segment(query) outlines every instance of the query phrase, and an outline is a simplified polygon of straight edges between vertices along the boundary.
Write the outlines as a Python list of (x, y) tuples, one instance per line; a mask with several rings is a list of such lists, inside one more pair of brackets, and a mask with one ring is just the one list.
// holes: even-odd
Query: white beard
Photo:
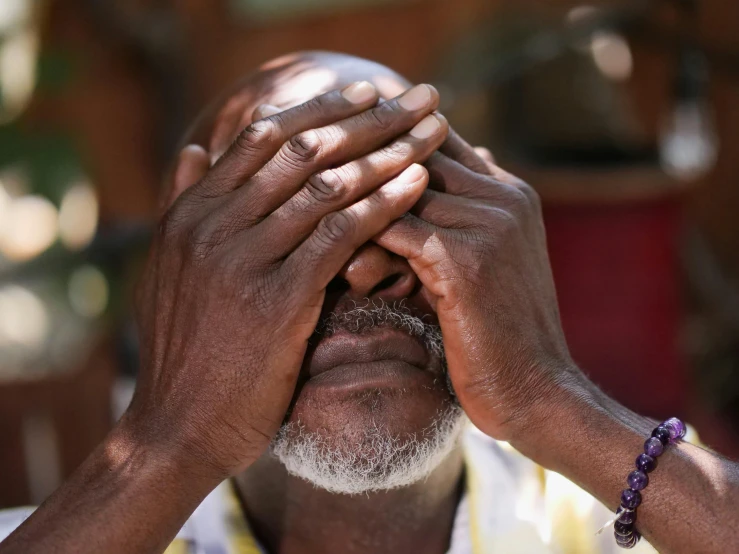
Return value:
[(427, 478), (447, 457), (456, 448), (467, 420), (466, 416), (458, 406), (450, 404), (431, 425), (418, 435), (407, 437), (392, 436), (386, 429), (371, 424), (359, 437), (325, 437), (318, 433), (307, 433), (300, 424), (290, 423), (284, 425), (272, 445), (272, 452), (290, 473), (332, 493), (353, 495), (408, 486)]

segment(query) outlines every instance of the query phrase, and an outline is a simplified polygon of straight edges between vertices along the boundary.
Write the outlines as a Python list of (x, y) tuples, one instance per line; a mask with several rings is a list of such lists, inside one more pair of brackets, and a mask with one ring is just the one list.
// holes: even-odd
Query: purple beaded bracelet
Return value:
[(628, 488), (623, 491), (621, 497), (621, 504), (616, 513), (616, 518), (614, 526), (614, 534), (617, 544), (623, 548), (633, 548), (642, 537), (635, 528), (636, 510), (641, 503), (642, 499), (640, 491), (647, 487), (649, 480), (648, 474), (656, 468), (656, 460), (664, 451), (669, 444), (673, 444), (685, 437), (686, 427), (682, 421), (676, 418), (670, 418), (655, 428), (644, 444), (644, 453), (638, 456), (635, 463), (636, 469), (629, 474), (627, 478)]

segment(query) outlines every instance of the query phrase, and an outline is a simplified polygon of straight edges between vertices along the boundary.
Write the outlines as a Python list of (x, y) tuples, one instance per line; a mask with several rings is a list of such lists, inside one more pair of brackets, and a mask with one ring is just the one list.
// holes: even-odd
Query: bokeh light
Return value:
[(34, 29), (26, 28), (7, 37), (0, 45), (0, 89), (2, 93), (2, 104), (0, 104), (0, 122), (7, 122), (20, 115), (28, 104), (36, 85), (36, 65), (39, 48), (38, 34)]
[(677, 179), (688, 181), (700, 178), (713, 168), (717, 161), (719, 147), (713, 115), (709, 107), (705, 103), (696, 100), (678, 102), (674, 108), (665, 119), (661, 132), (660, 151), (660, 161), (665, 172)]
[(59, 212), (59, 236), (62, 243), (70, 250), (80, 250), (87, 246), (94, 237), (97, 227), (99, 210), (97, 197), (92, 186), (86, 182), (79, 182), (68, 189), (62, 199)]
[(68, 295), (70, 303), (75, 312), (83, 317), (92, 318), (96, 317), (102, 314), (107, 306), (109, 297), (109, 289), (107, 280), (102, 272), (97, 268), (91, 265), (87, 265), (76, 269), (69, 279), (68, 291)]
[(572, 8), (568, 11), (565, 17), (566, 22), (570, 24), (575, 24), (582, 23), (595, 18), (602, 13), (596, 6), (588, 5), (580, 5)]
[(31, 4), (29, 0), (3, 0), (0, 3), (0, 33), (6, 33), (15, 27), (24, 23), (29, 18), (31, 11)]
[(58, 230), (58, 213), (56, 207), (46, 198), (36, 195), (27, 195), (6, 201), (3, 211), (3, 217), (0, 221), (0, 252), (12, 261), (22, 261), (30, 259), (41, 253), (55, 242)]
[(590, 51), (596, 66), (605, 77), (613, 81), (624, 81), (630, 79), (633, 69), (633, 58), (631, 50), (628, 43), (624, 37), (616, 33), (603, 31), (594, 33), (591, 40)]
[(40, 298), (28, 289), (17, 285), (9, 285), (0, 289), (0, 344), (18, 344), (30, 349), (34, 349), (42, 347), (48, 335), (50, 324), (48, 311)]

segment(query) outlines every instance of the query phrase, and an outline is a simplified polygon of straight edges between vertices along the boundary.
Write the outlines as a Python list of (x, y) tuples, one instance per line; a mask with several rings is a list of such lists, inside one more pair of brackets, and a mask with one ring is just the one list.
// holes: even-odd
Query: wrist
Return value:
[(593, 403), (589, 382), (574, 364), (567, 363), (556, 368), (539, 368), (536, 373), (545, 377), (534, 384), (529, 385), (529, 398), (518, 403), (521, 407), (510, 421), (507, 441), (516, 447), (526, 447), (529, 443), (536, 444), (548, 440), (552, 430), (561, 424), (562, 418), (571, 418), (577, 406), (583, 403)]
[(558, 379), (544, 388), (535, 401), (529, 403), (530, 407), (522, 417), (518, 419), (509, 439), (510, 444), (528, 457), (547, 467), (554, 465), (551, 460), (553, 452), (559, 448), (563, 437), (572, 436), (575, 430), (579, 431), (595, 422), (594, 413), (601, 417), (608, 417), (608, 408), (600, 402), (594, 385), (574, 365), (558, 373)]
[(653, 425), (651, 421), (630, 411), (605, 395), (574, 365), (542, 398), (518, 427), (510, 440), (511, 445), (529, 458), (550, 469), (567, 474), (574, 457), (587, 452), (588, 448), (603, 448), (602, 441), (612, 441), (621, 445), (626, 444), (636, 452)]
[(190, 497), (201, 500), (227, 477), (216, 469), (199, 462), (187, 446), (172, 438), (158, 436), (146, 426), (140, 424), (132, 414), (126, 413), (107, 437), (103, 446), (104, 457), (109, 471), (126, 476), (149, 479), (164, 486), (170, 483), (177, 487), (185, 498)]

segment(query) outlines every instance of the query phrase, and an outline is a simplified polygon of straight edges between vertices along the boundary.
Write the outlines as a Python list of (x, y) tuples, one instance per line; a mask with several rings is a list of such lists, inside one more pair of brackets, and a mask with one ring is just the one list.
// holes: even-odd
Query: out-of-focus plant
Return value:
[[(81, 157), (71, 137), (60, 130), (29, 128), (24, 117), (32, 107), (35, 94), (51, 95), (63, 90), (73, 77), (72, 66), (65, 56), (41, 49), (41, 31), (49, 3), (44, 0), (1, 0), (0, 5), (0, 273), (8, 273), (40, 260), (56, 251), (62, 256), (72, 257), (87, 247), (95, 236), (98, 223), (98, 205), (95, 190), (86, 175)], [(83, 356), (90, 327), (104, 313), (108, 303), (109, 287), (105, 274), (94, 265), (74, 263), (56, 271), (52, 267), (0, 282), (0, 380), (35, 377), (73, 367), (76, 357)]]

